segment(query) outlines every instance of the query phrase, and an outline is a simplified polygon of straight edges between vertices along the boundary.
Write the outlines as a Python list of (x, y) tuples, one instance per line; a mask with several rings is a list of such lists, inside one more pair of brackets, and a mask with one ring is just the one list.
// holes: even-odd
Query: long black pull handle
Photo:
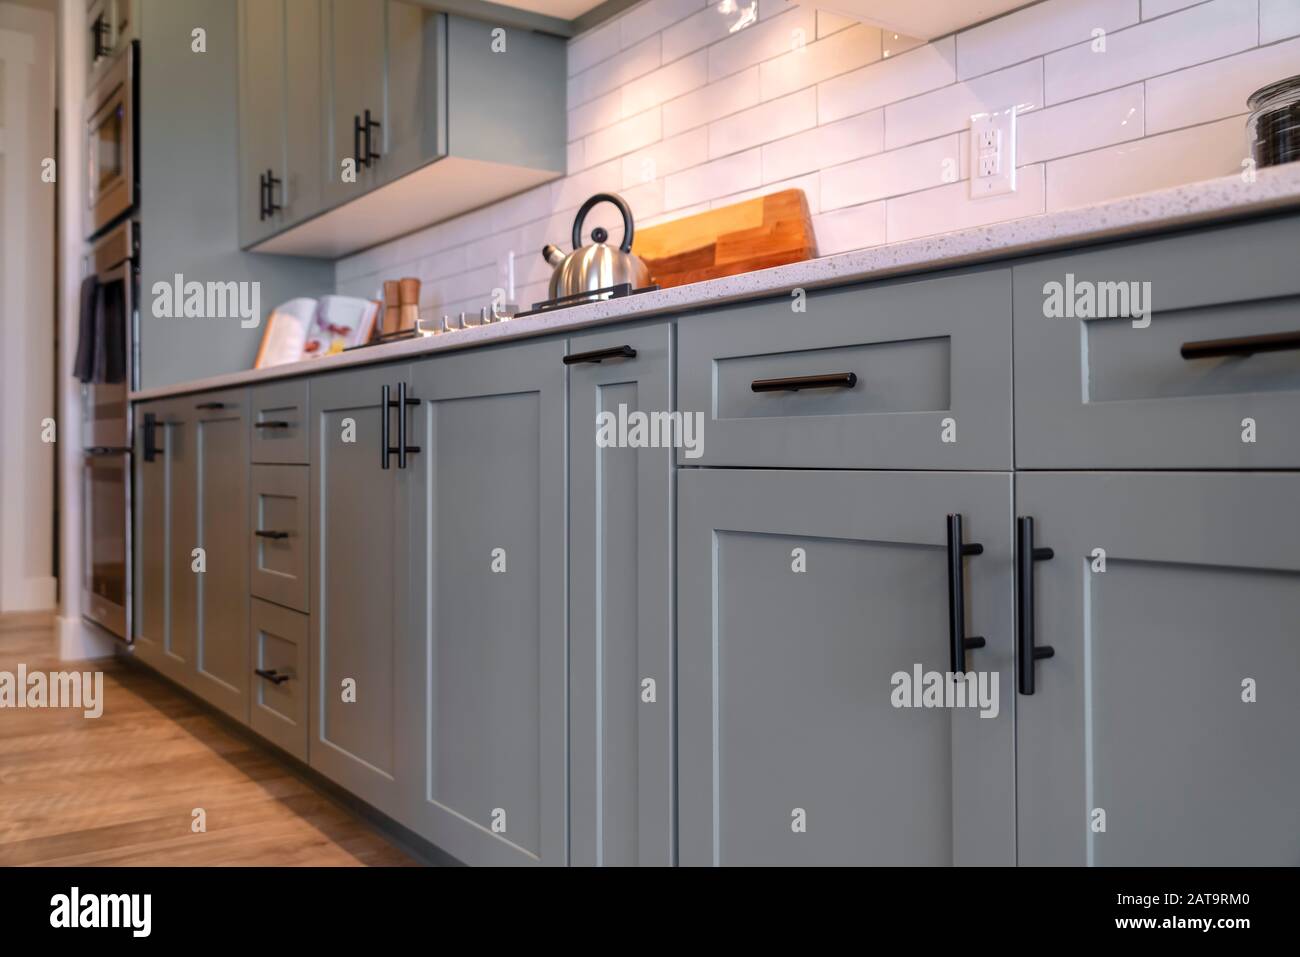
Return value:
[(1018, 517), (1017, 522), (1017, 594), (1018, 688), (1021, 695), (1033, 695), (1035, 691), (1035, 661), (1055, 656), (1051, 646), (1036, 646), (1034, 624), (1035, 618), (1034, 562), (1053, 559), (1055, 553), (1051, 548), (1036, 547), (1034, 543), (1034, 521), (1032, 517)]
[(158, 425), (155, 413), (145, 413), (142, 421), (143, 435), (143, 442), (142, 457), (145, 462), (152, 462), (164, 449), (156, 445), (156, 432)]
[(1231, 338), (1185, 342), (1180, 349), (1180, 355), (1186, 360), (1205, 358), (1236, 356), (1244, 357), (1264, 352), (1300, 350), (1300, 331), (1288, 332)]
[(568, 365), (586, 363), (600, 363), (607, 359), (631, 359), (637, 356), (636, 350), (628, 345), (613, 347), (568, 355), (564, 356), (562, 360), (563, 364)]
[(966, 673), (966, 651), (984, 647), (986, 643), (983, 637), (966, 637), (965, 628), (964, 557), (983, 554), (983, 545), (975, 543), (963, 543), (963, 520), (961, 514), (948, 514), (947, 519), (948, 594), (949, 602), (950, 662), (950, 672), (958, 675)]
[(290, 679), (291, 676), (287, 674), (280, 674), (275, 669), (268, 670), (260, 669), (255, 669), (255, 674), (278, 685)]
[(274, 530), (263, 530), (259, 529), (254, 531), (254, 536), (276, 540), (281, 540), (289, 537), (289, 533), (284, 531)]
[(420, 447), (407, 445), (406, 410), (408, 406), (419, 406), (419, 400), (407, 396), (407, 385), (404, 381), (399, 383), (397, 404), (398, 414), (398, 442), (395, 450), (398, 455), (398, 469), (405, 469), (407, 465), (407, 453), (420, 453)]
[(353, 156), (355, 165), (359, 169), (363, 166), (368, 166), (368, 159), (363, 159), (361, 152), (361, 140), (363, 132), (360, 115), (354, 115), (354, 144)]
[(858, 381), (855, 372), (753, 380), (750, 387), (754, 393), (785, 391), (797, 391), (805, 389), (836, 388), (853, 388)]
[(266, 173), (266, 211), (268, 217), (272, 215), (283, 208), (282, 205), (275, 203), (274, 198), (274, 192), (275, 188), (282, 185), (282, 180), (273, 175), (273, 170), (268, 169)]
[(381, 154), (373, 150), (371, 135), (372, 129), (377, 129), (381, 128), (381, 124), (371, 118), (371, 111), (368, 109), (364, 109), (364, 139), (366, 160), (365, 164), (368, 168), (372, 161), (380, 158)]
[(291, 427), (292, 423), (281, 420), (268, 420), (253, 423), (253, 428), (272, 429), (286, 429)]
[(390, 387), (386, 384), (381, 387), (381, 434), (380, 438), (381, 460), (381, 468), (387, 470), (390, 466), (390, 457), (393, 451), (390, 446), (390, 432), (389, 411), (391, 403), (390, 394)]
[(218, 410), (226, 408), (226, 403), (209, 401), (194, 405), (196, 410)]
[(268, 186), (265, 172), (259, 175), (259, 220), (263, 221), (268, 217), (267, 204), (267, 200)]

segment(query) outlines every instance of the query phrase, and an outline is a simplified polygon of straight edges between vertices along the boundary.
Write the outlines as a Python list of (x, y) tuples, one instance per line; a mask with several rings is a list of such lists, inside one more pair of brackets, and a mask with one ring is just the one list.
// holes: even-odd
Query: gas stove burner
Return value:
[(519, 313), (513, 318), (520, 318), (591, 302), (606, 301), (658, 290), (659, 286), (655, 284), (633, 289), (630, 283), (622, 283), (616, 285), (594, 290), (590, 290), (536, 303), (531, 310)]

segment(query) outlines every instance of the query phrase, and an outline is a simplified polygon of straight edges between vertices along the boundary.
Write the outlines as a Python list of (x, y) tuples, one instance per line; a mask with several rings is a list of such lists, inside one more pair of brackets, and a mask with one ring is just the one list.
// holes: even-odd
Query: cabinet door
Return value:
[(597, 442), (598, 416), (672, 411), (672, 327), (667, 324), (574, 337), (569, 344), (570, 357), (625, 345), (635, 350), (634, 358), (571, 364), (569, 385), (570, 631), (571, 852), (574, 865), (671, 865), (674, 860), (672, 717), (674, 713), (673, 620), (672, 594), (674, 453), (672, 447), (607, 447)]
[(329, 37), (329, 78), (333, 147), (330, 151), (326, 186), (327, 200), (332, 203), (355, 198), (379, 182), (383, 156), (369, 165), (357, 164), (355, 183), (342, 182), (342, 160), (357, 157), (358, 151), (364, 153), (364, 134), (359, 148), (354, 131), (356, 123), (365, 121), (365, 111), (369, 109), (371, 121), (378, 125), (371, 128), (372, 151), (382, 155), (386, 128), (384, 98), (387, 4), (370, 0), (329, 0), (330, 24)]
[[(264, 216), (263, 180), (269, 169), (279, 180), (285, 177), (285, 132), (285, 0), (241, 0), (239, 8), (240, 107), (239, 111), (240, 195), (239, 219), (241, 245), (247, 246), (277, 231), (285, 221), (282, 213)], [(280, 202), (280, 193), (277, 189), (275, 202)]]
[(1295, 507), (1300, 478), (1289, 474), (1161, 473), (1043, 473), (1017, 475), (1017, 511), (1034, 519), (1035, 545), (1055, 552), (1033, 568), (1034, 639), (1055, 653), (1035, 663), (1033, 695), (1019, 695), (1018, 771), (1019, 849), (1021, 864), (1184, 866), (1300, 864), (1300, 736), (1300, 698), (1294, 692), (1300, 680), (1300, 514)]
[(319, 211), (322, 202), (321, 191), (325, 153), (324, 77), (322, 67), (322, 0), (284, 0), (285, 22), (283, 58), (284, 80), (284, 185), (275, 191), (274, 198), (284, 208), (275, 214), (280, 225), (300, 222)]
[(193, 406), (194, 485), (193, 508), (195, 534), (192, 548), (203, 548), (201, 569), (193, 573), (197, 596), (194, 622), (195, 647), (193, 691), (239, 721), (247, 722), (249, 709), (249, 566), (250, 512), (248, 500), (249, 458), (247, 395), (245, 389), (190, 397), (185, 400)]
[[(440, 125), (445, 122), (446, 16), (412, 3), (389, 0), (387, 5), (386, 112), (381, 159), (377, 172), (384, 181), (396, 179), (445, 152), (445, 138), (440, 136)], [(488, 44), (483, 49), (484, 56), (493, 57)]]
[(385, 411), (381, 405), (382, 388), (389, 386), (395, 399), (397, 384), (405, 378), (406, 368), (383, 367), (322, 376), (311, 383), (310, 597), (311, 699), (309, 756), (312, 767), (384, 812), (396, 817), (399, 768), (395, 742), (399, 731), (397, 719), (396, 649), (405, 626), (403, 607), (406, 569), (403, 561), (406, 525), (396, 460), (389, 469), (380, 468)]
[[(689, 865), (887, 865), (1008, 864), (1015, 862), (1010, 475), (988, 473), (695, 470), (678, 472), (679, 842), (681, 863)], [(983, 545), (982, 553), (957, 561), (963, 570), (965, 635), (983, 637), (987, 645), (967, 652), (968, 681), (985, 693), (966, 696), (985, 707), (947, 707), (957, 696), (929, 694), (950, 670), (948, 514), (961, 514), (964, 542)]]
[(402, 711), (402, 725), (417, 730), (412, 763), (421, 769), (410, 789), (412, 828), (466, 864), (562, 864), (566, 863), (565, 407), (564, 341), (540, 341), (419, 362), (412, 371), (419, 453), (411, 458), (413, 631), (403, 636), (401, 676), (409, 683), (412, 709)]
[(172, 652), (171, 605), (170, 596), (174, 569), (172, 561), (173, 457), (178, 450), (174, 436), (179, 433), (172, 401), (135, 405), (132, 509), (133, 519), (134, 604), (133, 609), (134, 652), (145, 663), (174, 680), (179, 680), (177, 656)]

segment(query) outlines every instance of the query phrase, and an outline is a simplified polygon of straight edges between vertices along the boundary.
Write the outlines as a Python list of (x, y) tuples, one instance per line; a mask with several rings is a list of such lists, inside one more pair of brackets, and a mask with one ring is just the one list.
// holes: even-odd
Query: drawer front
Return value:
[(1021, 468), (1082, 469), (1300, 468), (1300, 275), (1295, 253), (1300, 246), (1300, 217), (1291, 216), (1219, 227), (1037, 260), (1014, 268), (1016, 463)]
[(308, 380), (300, 379), (260, 386), (252, 390), (251, 452), (253, 463), (278, 464), (308, 464), (307, 414), (308, 404)]
[(308, 612), (308, 544), (309, 514), (308, 509), (309, 469), (301, 466), (278, 466), (254, 465), (252, 469), (251, 522), (250, 537), (251, 559), (251, 592), (254, 596), (303, 612)]
[(937, 469), (1005, 469), (1011, 466), (1011, 364), (1010, 269), (990, 269), (822, 291), (727, 307), (679, 322), (679, 406), (683, 414), (677, 458), (680, 465), (784, 467)]
[(268, 740), (304, 762), (308, 761), (308, 620), (306, 616), (255, 598), (251, 604), (251, 633), (253, 637), (253, 673), (250, 679), (253, 688), (250, 727)]

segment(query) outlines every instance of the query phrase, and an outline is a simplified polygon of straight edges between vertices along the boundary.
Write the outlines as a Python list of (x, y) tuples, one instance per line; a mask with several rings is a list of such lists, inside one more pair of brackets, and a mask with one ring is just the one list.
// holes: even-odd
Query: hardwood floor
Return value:
[[(30, 671), (104, 670), (102, 717), (87, 720), (80, 710), (0, 708), (0, 865), (313, 865), (411, 865), (415, 862), (371, 827), (309, 786), (264, 749), (235, 734), (205, 710), (153, 675), (120, 662), (70, 663), (57, 660), (50, 624), (30, 617), (0, 620), (0, 671), (17, 672), (20, 662)], [(206, 811), (206, 833), (192, 833), (193, 809)]]

